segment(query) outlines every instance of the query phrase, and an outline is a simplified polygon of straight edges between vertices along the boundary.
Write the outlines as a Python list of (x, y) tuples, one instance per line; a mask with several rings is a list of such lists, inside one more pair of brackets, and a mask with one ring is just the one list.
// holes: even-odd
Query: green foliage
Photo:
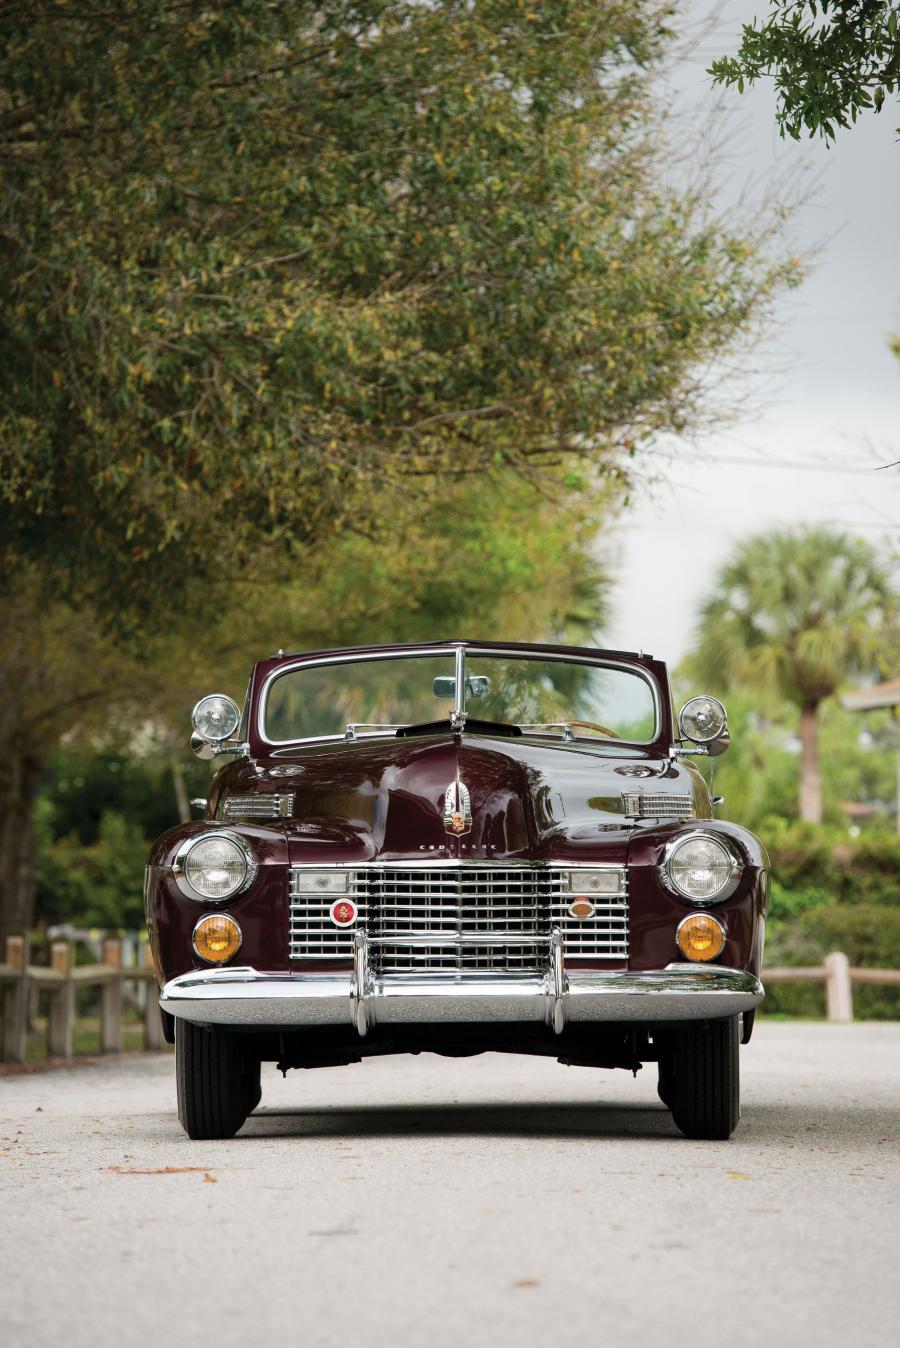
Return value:
[[(844, 951), (854, 966), (900, 969), (900, 909), (896, 900), (900, 883), (900, 836), (886, 832), (872, 832), (851, 840), (844, 834), (795, 823), (773, 831), (768, 840), (774, 877), (767, 937), (766, 962), (770, 965), (818, 965), (831, 950)], [(769, 986), (765, 1008), (770, 1012), (823, 1015), (824, 995), (821, 988), (795, 984)], [(854, 989), (855, 1015), (877, 1018), (900, 1018), (900, 990), (858, 984)]]
[(69, 922), (86, 927), (139, 928), (143, 925), (142, 878), (149, 842), (139, 824), (114, 811), (105, 811), (101, 817), (96, 839), (85, 845), (75, 834), (53, 839), (53, 809), (45, 798), (39, 805), (37, 821), (40, 844), (38, 855), (38, 919), (48, 923)]
[(709, 71), (717, 82), (740, 90), (764, 76), (774, 79), (778, 97), (777, 121), (782, 131), (799, 140), (802, 130), (833, 140), (837, 127), (849, 127), (864, 109), (880, 110), (888, 96), (900, 92), (900, 10), (895, 0), (772, 0), (768, 18), (743, 26), (738, 55), (715, 60)]
[(738, 684), (803, 707), (814, 706), (833, 694), (853, 673), (876, 674), (879, 656), (897, 622), (898, 599), (892, 588), (889, 566), (866, 541), (826, 528), (810, 527), (758, 535), (743, 542), (721, 571), (701, 611), (699, 639), (688, 664), (694, 676), (726, 689)]
[(771, 263), (758, 239), (719, 227), (695, 192), (666, 190), (656, 166), (663, 148), (647, 83), (667, 44), (670, 6), (653, 0), (561, 0), (531, 8), (517, 0), (463, 6), (455, 0), (337, 0), (289, 5), (252, 0), (162, 6), (147, 0), (97, 8), (44, 0), (8, 13), (0, 89), (3, 254), (0, 425), (0, 521), (7, 583), (14, 584), (20, 556), (35, 559), (52, 591), (89, 603), (112, 623), (166, 621), (174, 593), (182, 614), (223, 572), (258, 566), (262, 553), (302, 566), (310, 544), (391, 523), (373, 509), (390, 485), (511, 464), (521, 474), (570, 461), (576, 478), (586, 457), (602, 470), (659, 429), (683, 430), (699, 417), (703, 393), (695, 372), (754, 323), (793, 268)]
[(398, 500), (396, 494), (374, 507), (392, 513), (397, 526), (375, 546), (367, 533), (350, 533), (309, 555), (303, 584), (282, 592), (283, 606), (276, 615), (266, 608), (248, 621), (257, 646), (247, 651), (251, 661), (267, 643), (287, 649), (467, 636), (525, 640), (560, 639), (591, 642), (605, 621), (608, 581), (590, 549), (602, 513), (611, 509), (610, 490), (599, 485), (586, 500), (558, 494), (547, 496), (508, 470), (486, 474), (479, 482), (452, 480), (418, 487), (412, 499)]

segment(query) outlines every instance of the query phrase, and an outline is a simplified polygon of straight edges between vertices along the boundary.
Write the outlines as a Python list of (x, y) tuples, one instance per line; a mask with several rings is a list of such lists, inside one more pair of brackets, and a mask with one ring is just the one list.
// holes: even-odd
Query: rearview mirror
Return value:
[[(466, 680), (466, 692), (467, 698), (477, 699), (486, 697), (490, 690), (490, 680), (488, 676), (476, 675), (467, 675)], [(433, 681), (434, 696), (440, 698), (455, 699), (456, 693), (456, 680), (454, 676), (436, 676)]]

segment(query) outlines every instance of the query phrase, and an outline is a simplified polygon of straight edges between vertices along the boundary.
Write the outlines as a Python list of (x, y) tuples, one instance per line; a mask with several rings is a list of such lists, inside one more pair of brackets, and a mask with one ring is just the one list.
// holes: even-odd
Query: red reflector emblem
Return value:
[(585, 897), (577, 897), (570, 905), (568, 911), (570, 915), (579, 920), (585, 920), (594, 916), (596, 910), (593, 904)]
[(337, 927), (347, 927), (351, 925), (357, 920), (358, 914), (357, 905), (351, 900), (344, 898), (335, 902), (330, 909), (330, 918)]

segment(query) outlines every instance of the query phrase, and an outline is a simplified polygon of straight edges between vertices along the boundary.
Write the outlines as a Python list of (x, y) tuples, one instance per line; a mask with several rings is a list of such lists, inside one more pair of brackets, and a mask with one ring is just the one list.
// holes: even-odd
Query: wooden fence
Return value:
[[(147, 984), (142, 1012), (144, 1049), (154, 1051), (164, 1046), (157, 999), (155, 973), (145, 944), (142, 963), (123, 965), (121, 939), (114, 936), (103, 937), (100, 963), (78, 965), (73, 961), (74, 943), (66, 938), (50, 941), (50, 966), (29, 963), (29, 942), (26, 936), (8, 936), (4, 961), (0, 966), (0, 1062), (20, 1063), (25, 1061), (31, 994), (44, 992), (48, 998), (47, 1049), (49, 1057), (71, 1059), (77, 1012), (76, 994), (79, 988), (100, 987), (100, 1053), (120, 1052), (123, 1044), (123, 988), (130, 982)], [(825, 983), (827, 1017), (831, 1021), (847, 1022), (853, 1020), (853, 982), (900, 987), (900, 971), (853, 967), (844, 953), (830, 953), (822, 966), (769, 968), (762, 974), (765, 983), (808, 981)]]
[(865, 983), (886, 986), (900, 987), (900, 970), (867, 968), (851, 966), (847, 956), (840, 952), (834, 952), (826, 957), (823, 965), (807, 967), (776, 967), (764, 969), (762, 977), (765, 984), (792, 982), (820, 982), (825, 984), (826, 1004), (826, 1013), (829, 1021), (848, 1022), (853, 1020), (853, 983)]
[(109, 935), (102, 940), (100, 963), (77, 965), (74, 960), (74, 943), (68, 939), (51, 940), (49, 966), (31, 964), (29, 938), (16, 935), (7, 937), (4, 961), (0, 965), (0, 1062), (25, 1062), (32, 993), (46, 993), (49, 1006), (47, 1022), (47, 1051), (49, 1057), (71, 1059), (77, 1014), (76, 993), (83, 988), (100, 988), (100, 1017), (99, 1052), (105, 1053), (121, 1052), (123, 1044), (123, 988), (129, 983), (147, 984), (142, 1013), (144, 1050), (159, 1050), (164, 1046), (156, 989), (156, 976), (146, 945), (142, 963), (123, 965), (121, 938)]

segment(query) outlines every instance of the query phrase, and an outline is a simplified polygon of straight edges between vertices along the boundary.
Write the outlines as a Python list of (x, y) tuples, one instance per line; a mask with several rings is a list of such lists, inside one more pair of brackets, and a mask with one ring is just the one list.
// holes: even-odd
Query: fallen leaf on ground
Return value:
[(204, 1182), (211, 1183), (218, 1183), (214, 1176), (208, 1172), (204, 1172)]
[(136, 1175), (154, 1175), (184, 1173), (202, 1173), (208, 1178), (212, 1179), (205, 1167), (174, 1167), (170, 1166), (154, 1169), (134, 1169), (114, 1165), (105, 1168), (109, 1171), (121, 1174)]
[(752, 1180), (753, 1177), (748, 1174), (738, 1171), (729, 1171), (725, 1173), (729, 1179), (736, 1180), (747, 1181)]
[(539, 1285), (538, 1280), (529, 1278), (516, 1281), (513, 1286), (518, 1289), (528, 1289), (536, 1287)]

